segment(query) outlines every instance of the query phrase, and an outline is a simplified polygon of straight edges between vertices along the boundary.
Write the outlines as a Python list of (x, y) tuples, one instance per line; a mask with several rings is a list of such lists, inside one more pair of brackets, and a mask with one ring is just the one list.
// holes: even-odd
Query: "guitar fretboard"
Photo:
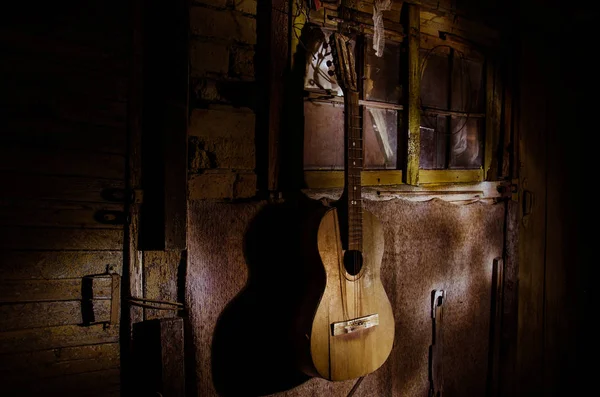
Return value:
[(345, 174), (345, 185), (347, 201), (348, 217), (348, 249), (362, 251), (362, 206), (361, 183), (361, 174), (363, 167), (363, 147), (362, 124), (358, 102), (358, 92), (348, 90), (345, 94), (345, 135), (346, 139)]

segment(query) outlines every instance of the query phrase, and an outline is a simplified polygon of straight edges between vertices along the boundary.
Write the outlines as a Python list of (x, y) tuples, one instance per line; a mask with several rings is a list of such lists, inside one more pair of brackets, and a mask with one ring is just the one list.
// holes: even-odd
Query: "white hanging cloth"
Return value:
[(384, 34), (383, 11), (390, 10), (392, 4), (392, 0), (375, 0), (373, 7), (374, 34), (373, 41), (373, 48), (377, 57), (383, 57), (385, 41)]

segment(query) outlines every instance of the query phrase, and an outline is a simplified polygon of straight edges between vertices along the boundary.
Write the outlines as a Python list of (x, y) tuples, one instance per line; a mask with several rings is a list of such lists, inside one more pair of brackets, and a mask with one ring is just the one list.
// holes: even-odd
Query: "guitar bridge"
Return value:
[(332, 336), (336, 336), (341, 335), (348, 334), (379, 325), (379, 317), (377, 313), (366, 316), (360, 317), (346, 321), (332, 323), (331, 328)]

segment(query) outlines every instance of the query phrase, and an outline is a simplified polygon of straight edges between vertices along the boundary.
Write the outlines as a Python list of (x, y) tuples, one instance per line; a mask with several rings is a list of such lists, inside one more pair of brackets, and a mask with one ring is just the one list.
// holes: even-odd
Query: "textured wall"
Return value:
[(188, 150), (189, 166), (189, 195), (191, 199), (227, 199), (252, 197), (256, 194), (255, 151), (255, 110), (256, 106), (255, 51), (257, 41), (256, 26), (257, 0), (192, 0), (190, 10), (190, 116)]
[[(300, 221), (306, 218), (306, 213), (286, 204), (274, 206), (256, 202), (240, 204), (192, 202), (189, 213), (187, 295), (196, 354), (196, 373), (199, 396), (251, 396), (275, 394), (284, 396), (347, 396), (355, 381), (332, 383), (317, 379), (308, 379), (294, 368), (292, 360), (293, 346), (286, 332), (293, 320), (294, 310), (302, 290), (302, 279), (298, 277)], [(503, 206), (482, 204), (458, 205), (440, 201), (418, 202), (396, 200), (384, 202), (366, 202), (366, 206), (383, 221), (385, 237), (385, 250), (382, 266), (382, 280), (393, 306), (396, 322), (396, 339), (390, 358), (380, 369), (366, 377), (356, 392), (355, 396), (426, 396), (428, 388), (428, 352), (432, 333), (430, 311), (432, 289), (445, 289), (448, 293), (444, 315), (444, 368), (445, 396), (472, 396), (485, 395), (491, 288), (492, 261), (502, 253)]]

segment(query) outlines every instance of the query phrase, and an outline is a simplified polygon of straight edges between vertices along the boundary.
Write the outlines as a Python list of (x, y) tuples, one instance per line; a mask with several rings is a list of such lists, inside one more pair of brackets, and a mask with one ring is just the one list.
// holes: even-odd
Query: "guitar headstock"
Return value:
[(329, 43), (331, 50), (333, 59), (334, 69), (338, 83), (344, 92), (349, 91), (358, 91), (357, 78), (355, 67), (355, 61), (349, 38), (339, 33), (335, 32), (330, 35)]

